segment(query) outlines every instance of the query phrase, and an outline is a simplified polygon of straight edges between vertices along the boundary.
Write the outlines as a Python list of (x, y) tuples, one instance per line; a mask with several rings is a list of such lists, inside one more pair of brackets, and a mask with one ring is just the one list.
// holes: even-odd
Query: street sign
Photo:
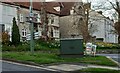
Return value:
[[(39, 33), (40, 32), (35, 32), (33, 36), (35, 40), (36, 39), (39, 39), (40, 38)], [(26, 40), (31, 40), (31, 34), (29, 33), (28, 35), (27, 33)]]

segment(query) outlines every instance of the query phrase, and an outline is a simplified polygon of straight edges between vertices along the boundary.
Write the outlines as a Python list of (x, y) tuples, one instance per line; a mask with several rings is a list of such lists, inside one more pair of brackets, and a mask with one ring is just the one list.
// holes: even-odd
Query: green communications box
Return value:
[(61, 39), (60, 42), (61, 45), (60, 52), (61, 55), (67, 55), (78, 56), (82, 56), (84, 54), (83, 45), (83, 39), (77, 39), (71, 38), (73, 39)]

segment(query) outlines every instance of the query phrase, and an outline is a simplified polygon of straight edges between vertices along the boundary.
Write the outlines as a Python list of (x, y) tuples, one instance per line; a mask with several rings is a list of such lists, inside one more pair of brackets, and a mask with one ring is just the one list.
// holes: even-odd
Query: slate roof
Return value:
[(61, 9), (60, 15), (63, 16), (70, 15), (70, 8), (71, 10), (74, 5), (74, 2), (62, 2), (62, 3), (64, 7), (62, 8)]
[[(70, 14), (70, 10), (74, 4), (74, 2), (45, 2), (44, 4), (45, 10), (49, 13), (55, 14), (61, 16), (69, 15)], [(30, 4), (29, 0), (28, 2), (14, 2), (14, 0), (3, 0), (4, 3), (6, 3), (20, 6), (21, 7), (29, 8)], [(42, 5), (43, 6), (41, 2), (33, 2), (33, 9), (37, 10), (41, 10)], [(61, 10), (59, 11), (57, 11), (53, 8), (56, 7), (59, 6), (61, 7)]]

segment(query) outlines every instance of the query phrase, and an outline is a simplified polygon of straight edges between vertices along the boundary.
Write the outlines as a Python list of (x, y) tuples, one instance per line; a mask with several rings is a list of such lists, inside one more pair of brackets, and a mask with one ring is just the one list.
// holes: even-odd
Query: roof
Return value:
[[(62, 16), (70, 15), (70, 10), (74, 4), (76, 2), (44, 2), (44, 4), (45, 10), (49, 13), (57, 15)], [(30, 4), (29, 0), (27, 1), (28, 0), (24, 0), (27, 2), (14, 2), (14, 0), (3, 0), (1, 1), (5, 3), (17, 5), (22, 7), (29, 8)], [(41, 10), (42, 5), (43, 6), (42, 2), (38, 2), (40, 1), (36, 2), (33, 2), (33, 9), (37, 10)], [(59, 11), (57, 11), (53, 8), (55, 7), (59, 7), (57, 6), (61, 7), (61, 10)], [(37, 1), (38, 0), (36, 0), (36, 1)]]
[(102, 14), (98, 12), (100, 11), (90, 10), (92, 11), (89, 11), (90, 18), (93, 19), (100, 19), (100, 20), (104, 19), (109, 21), (110, 23), (110, 21), (114, 22), (113, 19), (108, 18), (110, 17), (106, 17)]
[[(50, 13), (58, 15), (60, 14), (60, 12), (55, 10), (54, 7), (60, 6), (61, 5), (57, 2), (45, 2), (44, 4), (45, 10), (49, 13)], [(11, 4), (23, 7), (28, 8), (29, 8), (30, 4), (30, 2), (15, 2), (12, 0), (4, 0), (3, 3)], [(33, 9), (36, 10), (41, 10), (42, 5), (43, 6), (42, 2), (32, 2), (33, 6)]]
[(74, 5), (75, 2), (62, 2), (62, 3), (64, 7), (62, 8), (61, 9), (60, 15), (62, 16), (69, 15), (70, 15), (70, 10)]
[[(55, 2), (45, 2), (44, 4), (45, 10), (49, 13), (51, 13), (59, 15), (59, 12), (54, 9), (54, 7), (59, 6), (60, 6), (59, 3)], [(41, 10), (41, 7), (43, 7), (43, 4), (40, 2), (33, 2), (33, 9), (37, 10)], [(16, 2), (16, 4), (21, 6), (29, 8), (30, 4), (29, 2)]]

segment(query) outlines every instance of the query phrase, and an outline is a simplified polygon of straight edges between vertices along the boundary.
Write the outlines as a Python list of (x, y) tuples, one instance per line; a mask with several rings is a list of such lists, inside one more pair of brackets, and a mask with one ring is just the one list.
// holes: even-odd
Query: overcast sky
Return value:
[[(95, 7), (97, 9), (97, 6), (103, 5), (101, 7), (104, 9), (99, 9), (98, 7), (99, 10), (103, 11), (103, 13), (106, 17), (110, 17), (112, 19), (116, 19), (115, 12), (115, 10), (113, 9), (111, 4), (106, 0), (88, 0), (91, 1), (93, 10)], [(108, 0), (110, 1), (114, 3), (115, 3), (115, 0)]]

